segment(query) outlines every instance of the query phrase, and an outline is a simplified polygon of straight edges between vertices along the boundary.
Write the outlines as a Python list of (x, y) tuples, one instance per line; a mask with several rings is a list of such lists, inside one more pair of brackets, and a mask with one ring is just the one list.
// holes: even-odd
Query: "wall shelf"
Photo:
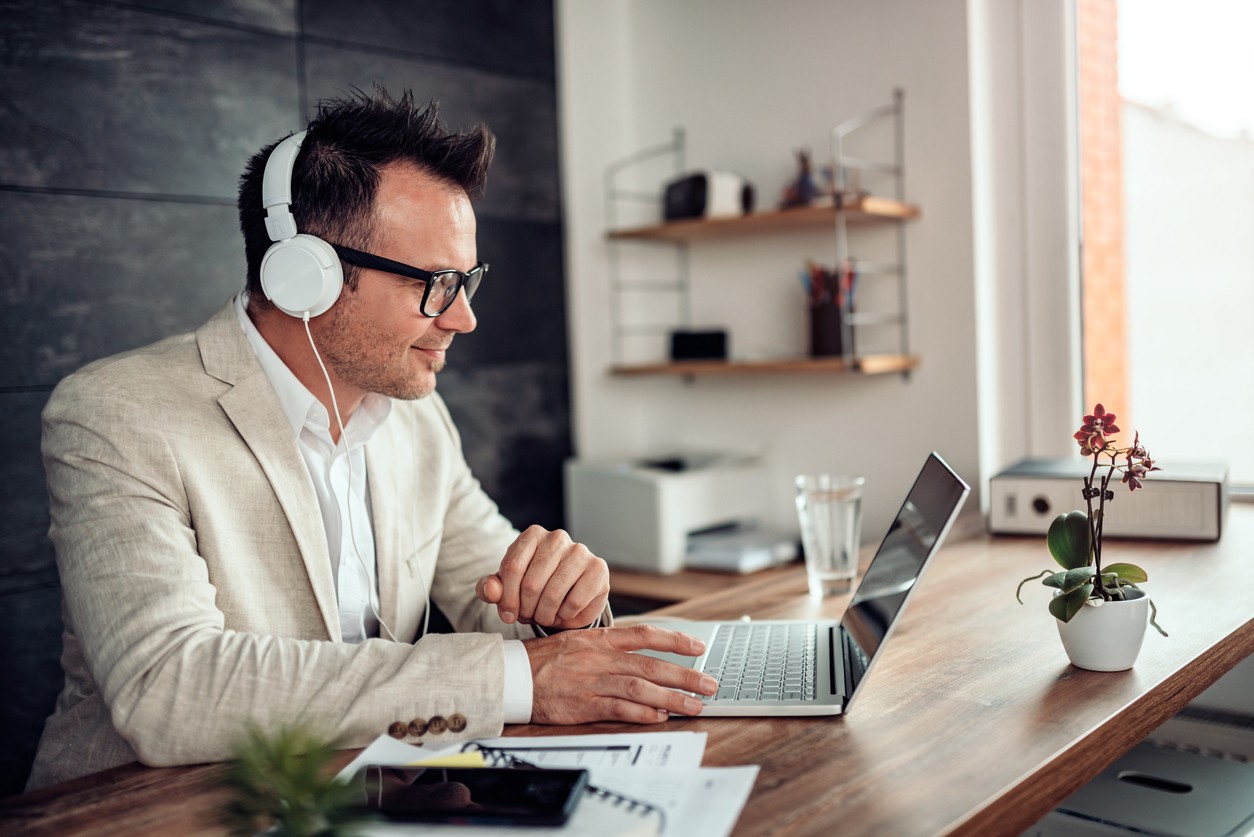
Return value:
[[(663, 190), (640, 188), (644, 169), (655, 175), (669, 157), (674, 178), (686, 172), (685, 133), (677, 128), (670, 142), (642, 150), (609, 165), (605, 173), (607, 240), (613, 357), (609, 372), (616, 376), (696, 376), (811, 373), (881, 374), (900, 373), (905, 379), (920, 362), (909, 347), (905, 227), (922, 212), (904, 197), (904, 93), (895, 89), (892, 103), (867, 111), (837, 124), (830, 132), (831, 168), (824, 187), (815, 183), (792, 192), (816, 197), (805, 205), (720, 218), (653, 221)], [(801, 277), (813, 291), (809, 307), (812, 353), (820, 356), (758, 361), (666, 361), (669, 352), (661, 342), (670, 333), (690, 328), (693, 323), (689, 257), (691, 247), (717, 247), (737, 238), (808, 230), (825, 231), (834, 239), (834, 259), (826, 269), (815, 266)], [(875, 124), (889, 126), (893, 145), (891, 161), (846, 154), (846, 141)], [(645, 319), (624, 314), (630, 294), (654, 293)], [(849, 239), (873, 252), (870, 261), (852, 257)], [(625, 253), (645, 269), (642, 276), (631, 276), (624, 268)], [(617, 224), (620, 212), (634, 205), (633, 222)], [(884, 129), (865, 135), (882, 151)], [(891, 237), (867, 231), (874, 225), (891, 231)], [(646, 259), (641, 248), (653, 250)]]
[[(676, 221), (634, 228), (608, 231), (607, 238), (620, 240), (654, 240), (689, 241), (698, 239), (772, 231), (832, 226), (837, 220), (837, 205), (829, 199), (823, 203), (802, 207), (758, 212), (736, 217)], [(849, 223), (915, 219), (920, 215), (919, 206), (877, 195), (845, 196), (839, 208)]]
[(750, 361), (686, 361), (620, 366), (610, 368), (613, 375), (625, 377), (646, 376), (727, 376), (792, 373), (840, 373), (870, 375), (908, 372), (919, 366), (920, 358), (912, 355), (876, 354), (847, 359), (839, 357), (812, 358), (808, 357)]

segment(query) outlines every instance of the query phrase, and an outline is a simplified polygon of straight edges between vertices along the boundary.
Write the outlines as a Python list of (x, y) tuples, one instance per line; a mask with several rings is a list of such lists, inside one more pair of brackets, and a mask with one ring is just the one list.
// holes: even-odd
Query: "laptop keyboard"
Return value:
[(788, 624), (747, 623), (719, 627), (702, 671), (717, 678), (720, 685), (716, 696), (703, 696), (704, 702), (743, 701), (815, 701), (816, 645), (817, 626), (813, 624)]

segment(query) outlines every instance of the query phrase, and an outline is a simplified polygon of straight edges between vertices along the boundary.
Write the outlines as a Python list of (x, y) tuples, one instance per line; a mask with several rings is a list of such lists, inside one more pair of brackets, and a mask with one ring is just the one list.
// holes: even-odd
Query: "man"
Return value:
[[(197, 331), (90, 365), (59, 384), (45, 411), (43, 449), (64, 603), (66, 684), (43, 735), (29, 785), (33, 788), (137, 759), (153, 766), (227, 759), (246, 725), (307, 724), (343, 746), (362, 746), (383, 732), (415, 742), (498, 735), (506, 722), (663, 721), (670, 713), (697, 714), (701, 701), (679, 691), (714, 693), (710, 677), (630, 651), (646, 648), (691, 655), (702, 649), (693, 638), (651, 627), (595, 627), (607, 612), (608, 572), (603, 561), (560, 531), (514, 530), (471, 476), (449, 415), (433, 389), (454, 337), (476, 328), (471, 299), (487, 268), (478, 263), (471, 198), (482, 189), (494, 144), (486, 129), (448, 134), (435, 112), (380, 92), (324, 103), (306, 132), (256, 154), (241, 181), (240, 214), (248, 265), (247, 289)], [(448, 615), (458, 634), (419, 636), (429, 599)], [(526, 293), (521, 283), (501, 293)]]

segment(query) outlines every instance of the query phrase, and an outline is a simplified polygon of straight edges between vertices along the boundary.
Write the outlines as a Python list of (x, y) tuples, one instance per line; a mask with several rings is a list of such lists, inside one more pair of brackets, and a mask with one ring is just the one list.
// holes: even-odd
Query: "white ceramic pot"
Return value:
[(1087, 604), (1067, 623), (1055, 619), (1066, 652), (1072, 664), (1080, 668), (1096, 671), (1122, 671), (1132, 667), (1139, 653), (1148, 623), (1149, 613), (1149, 599), (1142, 590), (1126, 590), (1127, 600), (1103, 602), (1099, 607)]

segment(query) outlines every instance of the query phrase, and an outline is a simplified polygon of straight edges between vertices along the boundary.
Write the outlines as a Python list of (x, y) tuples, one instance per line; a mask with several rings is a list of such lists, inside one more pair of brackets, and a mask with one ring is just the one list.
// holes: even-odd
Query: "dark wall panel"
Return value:
[[(40, 436), (40, 413), (48, 398), (46, 391), (0, 393), (0, 461), (4, 462), (5, 479), (0, 483), (0, 595), (11, 594), (32, 587), (56, 585), (55, 559), (51, 544), (47, 537), (49, 515), (39, 446)], [(8, 634), (0, 633), (0, 637), (8, 638)]]
[(63, 681), (59, 660), (61, 627), (59, 587), (52, 585), (9, 594), (0, 594), (0, 636), (4, 637), (5, 677), (0, 678), (0, 726), (4, 743), (0, 750), (0, 797), (22, 792), (46, 718), (51, 714)]
[(478, 259), (489, 263), (490, 268), (475, 298), (474, 309), (479, 322), (477, 331), (455, 338), (456, 355), (450, 354), (450, 366), (460, 370), (465, 365), (513, 364), (522, 361), (544, 361), (564, 373), (567, 367), (567, 337), (564, 319), (565, 301), (560, 225), (505, 221), (480, 217), (478, 232)]
[(0, 14), (5, 22), (5, 66), (0, 81), (0, 170), (5, 184), (47, 188), (209, 196), (233, 199), (242, 160), (284, 130), (300, 113), (294, 40), (149, 13), (67, 0), (0, 0)]
[(378, 81), (390, 91), (398, 94), (403, 87), (412, 90), (417, 100), (439, 99), (444, 120), (453, 128), (482, 122), (488, 124), (497, 136), (497, 152), (484, 199), (480, 202), (480, 214), (534, 220), (556, 221), (559, 216), (559, 190), (557, 148), (556, 93), (552, 83), (521, 77), (484, 72), (476, 69), (311, 44), (305, 52), (308, 97), (311, 104), (322, 98), (338, 96), (355, 87), (368, 91)]
[(0, 737), (6, 744), (0, 748), (0, 797), (21, 791), (45, 720), (63, 683), (59, 661), (61, 628), (60, 599), (54, 553), (48, 537), (48, 507), (39, 450), (39, 415), (47, 399), (47, 392), (0, 392), (0, 461), (5, 462), (5, 479), (0, 485), (0, 637), (4, 638), (0, 660), (4, 667), (0, 682)]
[(236, 212), (233, 206), (77, 196), (0, 192), (0, 227), (6, 231), (0, 245), (0, 285), (3, 289), (0, 328), (8, 338), (0, 343), (0, 387), (51, 385), (86, 362), (195, 328), (244, 285), (244, 259)]
[(485, 366), (465, 365), (446, 368), (439, 377), (438, 390), (446, 402), (462, 437), (466, 459), (475, 474), (493, 496), (504, 515), (519, 529), (536, 523), (553, 529), (562, 526), (562, 464), (571, 454), (567, 378), (566, 371), (547, 363), (525, 363)]
[(395, 50), (416, 56), (443, 59), (449, 62), (553, 79), (555, 74), (553, 13), (551, 1), (539, 0), (424, 0), (419, 14), (411, 2), (346, 3), (341, 0), (306, 0), (302, 6), (305, 35)]
[(128, 5), (150, 10), (206, 20), (271, 30), (293, 36), (297, 31), (297, 0), (213, 0), (209, 3), (204, 0), (128, 0)]

